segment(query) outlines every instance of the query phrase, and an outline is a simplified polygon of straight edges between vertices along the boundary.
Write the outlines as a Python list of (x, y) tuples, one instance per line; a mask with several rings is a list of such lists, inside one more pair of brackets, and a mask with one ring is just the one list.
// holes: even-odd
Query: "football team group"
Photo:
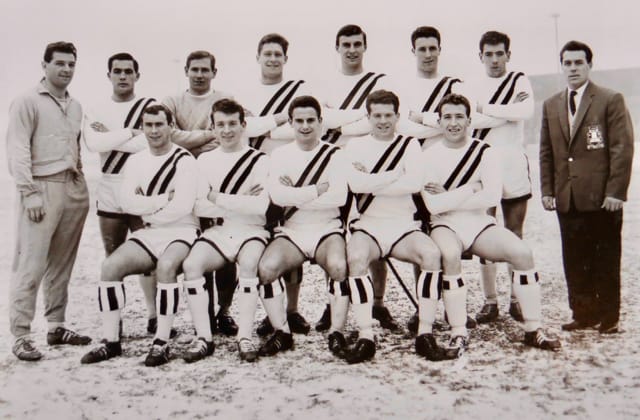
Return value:
[[(391, 258), (414, 265), (408, 293), (417, 310), (405, 327), (415, 335), (415, 354), (434, 362), (461, 357), (468, 345), (468, 328), (499, 319), (495, 263), (507, 263), (511, 284), (510, 316), (522, 325), (525, 346), (558, 352), (562, 343), (543, 329), (540, 281), (530, 246), (522, 239), (528, 201), (532, 196), (529, 164), (524, 148), (524, 123), (535, 114), (531, 83), (525, 73), (508, 70), (510, 39), (506, 34), (489, 30), (479, 38), (479, 77), (464, 81), (438, 71), (442, 37), (436, 27), (420, 26), (411, 33), (410, 46), (415, 57), (416, 77), (402, 80), (364, 69), (367, 35), (358, 25), (345, 25), (334, 37), (341, 68), (317, 84), (284, 77), (289, 42), (274, 32), (259, 39), (256, 55), (261, 77), (232, 94), (212, 88), (217, 69), (214, 55), (204, 50), (189, 53), (184, 69), (189, 89), (161, 100), (136, 95), (140, 63), (128, 52), (117, 53), (105, 60), (112, 93), (83, 107), (68, 93), (78, 55), (73, 43), (49, 43), (43, 56), (44, 77), (38, 85), (12, 102), (7, 137), (8, 164), (18, 192), (16, 247), (10, 290), (10, 325), (17, 359), (33, 361), (43, 358), (30, 335), (39, 285), (43, 286), (48, 345), (88, 345), (92, 339), (64, 327), (68, 285), (89, 207), (89, 197), (80, 158), (80, 146), (100, 154), (101, 177), (96, 190), (97, 215), (106, 256), (101, 267), (96, 304), (102, 324), (102, 342), (80, 358), (85, 365), (123, 356), (121, 312), (126, 302), (124, 277), (138, 274), (148, 316), (147, 331), (153, 335), (145, 366), (168, 364), (182, 289), (196, 336), (181, 357), (190, 364), (214, 354), (214, 334), (235, 335), (239, 359), (250, 362), (294, 348), (293, 334), (308, 334), (311, 328), (298, 309), (304, 262), (316, 263), (325, 273), (327, 307), (314, 329), (326, 333), (328, 351), (349, 363), (362, 363), (375, 357), (374, 319), (386, 330), (403, 330), (383, 303), (389, 267), (395, 271)], [(567, 87), (545, 102), (540, 144), (542, 206), (558, 213), (572, 320), (561, 327), (568, 331), (595, 327), (602, 333), (618, 332), (620, 297), (620, 234), (633, 153), (633, 133), (622, 95), (589, 82), (593, 54), (586, 44), (570, 40), (559, 53)], [(479, 257), (484, 304), (474, 317), (467, 314), (467, 284), (462, 275), (462, 259), (472, 255)], [(440, 299), (451, 334), (446, 343), (439, 343), (433, 330)], [(260, 321), (256, 334), (266, 338), (258, 345), (252, 336), (259, 299), (268, 317)], [(349, 312), (358, 330), (352, 345), (344, 335)], [(238, 322), (229, 313), (234, 296)], [(496, 222), (497, 205), (503, 220)]]

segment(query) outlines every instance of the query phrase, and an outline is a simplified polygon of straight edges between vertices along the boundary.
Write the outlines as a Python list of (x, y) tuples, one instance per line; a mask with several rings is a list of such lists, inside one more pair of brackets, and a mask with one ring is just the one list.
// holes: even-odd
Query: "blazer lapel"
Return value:
[(571, 134), (570, 143), (572, 142), (584, 118), (587, 111), (591, 104), (592, 100), (592, 96), (594, 96), (593, 85), (590, 81), (584, 93), (580, 103), (578, 107), (576, 117), (574, 121), (574, 129)]
[(568, 142), (570, 141), (570, 130), (568, 117), (567, 102), (567, 91), (565, 88), (561, 93), (557, 102), (559, 121), (565, 141)]

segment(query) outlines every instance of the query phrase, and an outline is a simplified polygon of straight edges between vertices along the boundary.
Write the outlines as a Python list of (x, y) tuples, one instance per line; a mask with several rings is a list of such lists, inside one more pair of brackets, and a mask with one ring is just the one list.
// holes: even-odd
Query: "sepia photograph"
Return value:
[(0, 156), (0, 233), (4, 238), (0, 259), (0, 419), (496, 419), (634, 419), (640, 417), (640, 191), (636, 136), (640, 122), (640, 57), (633, 46), (640, 37), (640, 7), (628, 0), (435, 2), (370, 0), (158, 1), (3, 0), (0, 4), (0, 39), (6, 59), (0, 70), (0, 128), (6, 141)]

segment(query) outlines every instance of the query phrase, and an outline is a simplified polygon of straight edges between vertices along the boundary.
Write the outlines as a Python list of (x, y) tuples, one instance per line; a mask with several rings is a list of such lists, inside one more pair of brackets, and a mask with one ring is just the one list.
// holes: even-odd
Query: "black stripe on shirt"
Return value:
[(274, 112), (274, 114), (278, 114), (278, 113), (282, 112), (285, 107), (290, 101), (295, 94), (299, 87), (304, 82), (303, 80), (299, 80), (288, 93), (285, 97), (280, 103)]
[(167, 174), (161, 185), (159, 191), (158, 189), (158, 194), (162, 194), (165, 193), (176, 172), (178, 162), (184, 157), (190, 154), (184, 150), (182, 154), (177, 155), (173, 162), (171, 170)]
[(238, 159), (234, 165), (227, 174), (221, 183), (219, 191), (225, 193), (227, 188), (231, 181), (233, 177), (237, 172), (244, 162), (253, 154), (253, 150), (249, 149)]
[(348, 94), (342, 103), (339, 108), (343, 110), (347, 108), (361, 87), (368, 79), (376, 74), (372, 72), (368, 72), (361, 78), (357, 82), (352, 89)]
[[(393, 170), (399, 162), (412, 139), (412, 137), (405, 138), (399, 134), (395, 141), (386, 149), (370, 173), (373, 174), (381, 171), (382, 170), (386, 171)], [(372, 202), (375, 197), (372, 193), (365, 194), (361, 193), (356, 195), (356, 202), (358, 210), (362, 215), (365, 212)], [(400, 145), (388, 164), (383, 170), (383, 167), (396, 148), (399, 143)]]
[(293, 80), (289, 80), (272, 96), (263, 109), (259, 115), (264, 116), (268, 115), (270, 110), (278, 99), (287, 89), (290, 85), (294, 83), (294, 81)]
[[(333, 147), (325, 154), (324, 158), (307, 184), (308, 185), (315, 185), (318, 181), (321, 175), (324, 171), (328, 164), (332, 156), (338, 149), (337, 147)], [(285, 212), (284, 220), (287, 220), (293, 216), (297, 212), (298, 208), (296, 207), (291, 207)]]
[(375, 86), (378, 80), (384, 76), (386, 75), (384, 74), (379, 74), (371, 81), (367, 87), (360, 96), (360, 97), (357, 102), (353, 105), (352, 109), (359, 109)]
[(431, 106), (434, 104), (435, 100), (443, 87), (449, 79), (449, 77), (445, 75), (439, 82), (433, 90), (430, 96), (422, 108), (421, 112), (426, 112), (431, 110)]
[(147, 189), (146, 194), (148, 196), (152, 195), (152, 193), (163, 174), (166, 169), (170, 166), (176, 156), (184, 150), (178, 147), (171, 156), (167, 159), (156, 173), (152, 179)]
[(252, 159), (245, 168), (238, 178), (236, 182), (229, 192), (231, 194), (237, 194), (240, 188), (248, 177), (257, 162), (261, 157), (266, 156), (263, 152), (257, 152)]

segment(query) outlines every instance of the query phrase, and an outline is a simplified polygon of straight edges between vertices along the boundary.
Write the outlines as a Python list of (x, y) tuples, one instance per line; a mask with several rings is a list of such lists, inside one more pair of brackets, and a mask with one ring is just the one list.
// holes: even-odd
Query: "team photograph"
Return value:
[(637, 245), (640, 238), (640, 190), (634, 146), (640, 114), (640, 62), (624, 44), (640, 35), (633, 18), (636, 7), (620, 0), (605, 9), (597, 2), (540, 3), (521, 8), (502, 0), (454, 5), (372, 2), (302, 4), (291, 1), (223, 3), (188, 0), (184, 4), (115, 2), (92, 5), (69, 0), (56, 5), (33, 0), (2, 5), (8, 65), (2, 73), (5, 145), (0, 178), (3, 183), (1, 269), (0, 306), (0, 419), (189, 418), (291, 419), (296, 418), (635, 418), (640, 415), (640, 331)]

